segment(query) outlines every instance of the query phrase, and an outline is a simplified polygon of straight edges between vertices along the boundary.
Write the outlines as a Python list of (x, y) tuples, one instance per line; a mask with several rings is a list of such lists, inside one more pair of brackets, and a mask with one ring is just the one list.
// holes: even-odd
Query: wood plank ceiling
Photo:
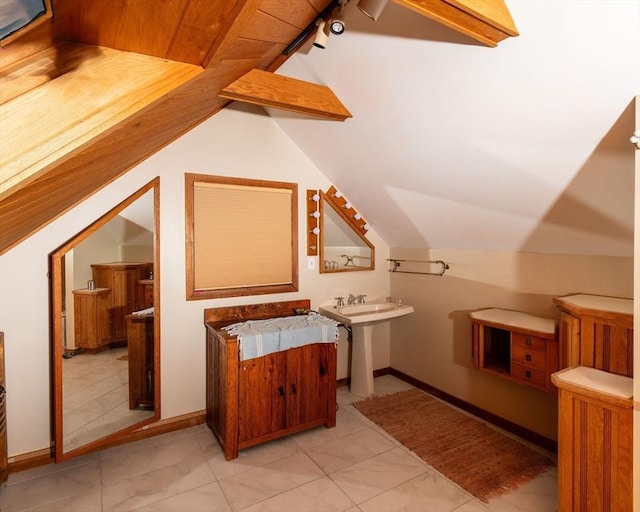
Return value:
[[(306, 31), (333, 0), (169, 0), (145, 1), (123, 0), (53, 0), (54, 17), (0, 49), (0, 255), (231, 102), (218, 94), (252, 70), (274, 71), (290, 56), (283, 51)], [(466, 4), (480, 0), (395, 0), (434, 18), (433, 5)], [(455, 28), (461, 11), (457, 9), (452, 27), (463, 32), (469, 28)], [(315, 113), (309, 101), (301, 107)], [(309, 95), (325, 91), (309, 87)], [(350, 115), (338, 109), (342, 120)], [(287, 107), (281, 97), (275, 103)]]

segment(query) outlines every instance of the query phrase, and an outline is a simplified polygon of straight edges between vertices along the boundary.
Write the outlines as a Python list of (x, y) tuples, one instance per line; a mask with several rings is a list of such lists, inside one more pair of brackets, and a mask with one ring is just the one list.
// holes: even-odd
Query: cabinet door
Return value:
[(579, 365), (580, 356), (579, 352), (580, 340), (580, 320), (569, 314), (561, 312), (559, 322), (559, 369), (570, 367), (574, 367)]
[(285, 406), (286, 384), (285, 374), (286, 368), (286, 352), (276, 352), (262, 357), (240, 362), (238, 403), (239, 443), (257, 438), (276, 432), (285, 428)]
[(308, 423), (329, 418), (332, 412), (329, 408), (333, 407), (335, 412), (335, 369), (332, 365), (332, 357), (335, 357), (335, 346), (331, 343), (316, 343), (287, 351), (287, 415), (287, 429)]
[(127, 339), (126, 324), (126, 316), (136, 310), (137, 302), (136, 300), (137, 274), (136, 270), (122, 270), (118, 269), (113, 272), (113, 300), (112, 304), (113, 332), (114, 341), (123, 341)]

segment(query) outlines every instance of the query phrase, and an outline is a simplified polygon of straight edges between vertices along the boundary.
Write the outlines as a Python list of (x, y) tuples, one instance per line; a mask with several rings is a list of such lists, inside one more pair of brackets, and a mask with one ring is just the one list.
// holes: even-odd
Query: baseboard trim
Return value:
[[(391, 370), (389, 367), (385, 367), (387, 368), (378, 369), (373, 371), (374, 378), (380, 377), (389, 374)], [(342, 387), (349, 386), (350, 384), (350, 377), (339, 379), (337, 381), (337, 387)]]
[[(100, 450), (155, 436), (205, 423), (206, 419), (206, 411), (203, 410), (183, 415), (165, 419), (146, 425), (140, 429), (124, 435), (113, 442), (100, 447)], [(8, 460), (8, 474), (26, 470), (45, 465), (54, 462), (53, 447), (50, 449), (44, 449), (10, 457)]]
[(542, 448), (553, 453), (557, 453), (557, 442), (508, 420), (467, 402), (419, 380), (395, 369), (389, 368), (387, 372), (395, 377), (444, 401), (481, 419), (517, 436)]

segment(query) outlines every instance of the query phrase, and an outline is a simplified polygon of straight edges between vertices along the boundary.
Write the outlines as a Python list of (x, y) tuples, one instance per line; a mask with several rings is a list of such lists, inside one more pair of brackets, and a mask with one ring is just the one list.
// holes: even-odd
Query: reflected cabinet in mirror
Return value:
[(52, 338), (55, 456), (57, 462), (94, 450), (127, 433), (159, 419), (159, 315), (155, 314), (158, 300), (158, 182), (157, 178), (85, 229), (51, 254)]
[(309, 254), (313, 254), (313, 247), (317, 241), (317, 253), (319, 257), (319, 269), (321, 273), (358, 271), (374, 269), (374, 246), (366, 239), (365, 235), (368, 229), (366, 222), (350, 203), (332, 185), (326, 193), (321, 191), (314, 194), (311, 190), (307, 202), (309, 211), (310, 227), (308, 235), (311, 242), (309, 246)]

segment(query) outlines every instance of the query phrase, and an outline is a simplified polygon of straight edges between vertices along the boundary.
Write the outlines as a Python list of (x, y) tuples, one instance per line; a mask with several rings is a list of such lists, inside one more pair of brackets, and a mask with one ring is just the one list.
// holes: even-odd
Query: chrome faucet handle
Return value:
[(348, 301), (348, 305), (352, 305), (355, 304), (356, 300), (356, 296), (352, 295), (354, 294), (349, 294)]
[(344, 306), (344, 297), (336, 297), (335, 300), (337, 300), (337, 306)]
[(365, 303), (365, 299), (366, 295), (364, 294), (362, 294), (357, 296), (357, 302), (361, 304), (363, 304)]

